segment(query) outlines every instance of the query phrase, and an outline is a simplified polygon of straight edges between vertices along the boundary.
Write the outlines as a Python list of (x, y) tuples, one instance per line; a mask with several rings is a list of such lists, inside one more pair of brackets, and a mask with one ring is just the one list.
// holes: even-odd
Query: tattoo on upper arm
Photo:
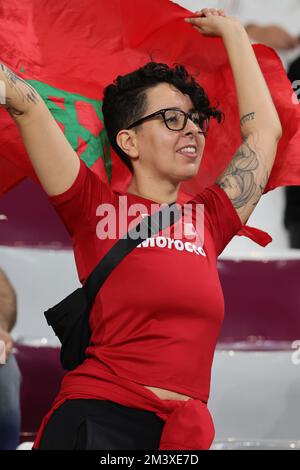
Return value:
[(258, 186), (258, 191), (256, 196), (254, 199), (253, 203), (253, 207), (255, 207), (258, 203), (263, 193), (269, 179), (270, 173), (266, 168), (262, 176), (262, 179), (259, 185)]
[[(249, 144), (246, 138), (235, 154), (226, 170), (219, 178), (216, 183), (225, 190), (236, 209), (240, 209), (247, 205), (252, 198), (253, 201), (253, 206), (256, 206), (263, 192), (269, 178), (268, 170), (262, 162), (257, 153)], [(257, 183), (258, 178), (257, 176), (259, 172), (259, 183)]]
[(254, 120), (255, 118), (255, 114), (256, 113), (252, 112), (250, 113), (249, 113), (243, 116), (242, 117), (240, 120), (240, 125), (242, 126), (247, 122), (251, 120)]
[[(25, 100), (26, 102), (36, 104), (39, 100), (39, 95), (35, 89), (28, 83), (20, 77), (18, 76), (11, 70), (1, 63), (0, 68), (7, 80), (7, 84), (9, 85), (12, 90), (13, 88), (23, 104)], [(7, 108), (8, 112), (12, 115), (21, 115), (25, 113), (21, 110), (16, 109), (15, 104), (13, 104), (16, 100), (6, 96), (6, 100), (8, 104)]]

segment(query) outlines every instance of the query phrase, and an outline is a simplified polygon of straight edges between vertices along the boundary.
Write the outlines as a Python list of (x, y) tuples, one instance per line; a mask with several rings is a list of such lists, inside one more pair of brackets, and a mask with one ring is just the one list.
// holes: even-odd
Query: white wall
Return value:
[[(224, 250), (223, 255), (241, 255), (242, 257), (254, 251), (261, 253), (262, 256), (267, 253), (275, 252), (284, 249), (289, 249), (288, 234), (283, 225), (283, 216), (285, 204), (285, 199), (284, 188), (278, 188), (262, 196), (262, 197), (248, 221), (248, 225), (261, 229), (269, 233), (273, 239), (271, 243), (265, 247), (261, 247), (248, 238), (236, 236), (228, 246)], [(294, 250), (289, 250), (293, 252)]]
[(53, 306), (65, 297), (80, 285), (77, 275), (73, 254), (71, 250), (53, 250), (0, 247), (1, 268), (5, 271), (17, 292), (18, 310), (17, 324), (12, 333), (14, 340), (21, 336), (28, 338), (38, 338), (45, 337), (49, 339), (50, 344), (59, 344), (52, 330), (48, 325), (44, 316), (44, 311)]
[(299, 426), (300, 418), (300, 354), (298, 354), (298, 362), (292, 361), (292, 357), (297, 353), (290, 351), (235, 352), (216, 351), (212, 373), (211, 392), (208, 406), (214, 419), (216, 434), (216, 439), (227, 439), (232, 438), (246, 440), (275, 439), (300, 440), (300, 430)]

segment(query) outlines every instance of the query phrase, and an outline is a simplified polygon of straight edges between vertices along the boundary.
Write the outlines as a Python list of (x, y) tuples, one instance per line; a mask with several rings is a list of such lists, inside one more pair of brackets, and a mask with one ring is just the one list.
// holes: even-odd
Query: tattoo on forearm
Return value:
[(39, 96), (36, 90), (28, 83), (17, 75), (3, 64), (0, 64), (0, 71), (2, 71), (7, 80), (7, 84), (14, 90), (17, 95), (17, 99), (13, 99), (7, 96), (6, 95), (6, 100), (8, 104), (7, 110), (12, 115), (22, 115), (23, 111), (19, 109), (16, 109), (16, 103), (20, 98), (20, 103), (26, 102), (36, 104), (39, 100)]
[(258, 186), (258, 193), (254, 199), (253, 203), (253, 207), (255, 207), (258, 203), (263, 193), (269, 179), (270, 173), (266, 168), (263, 174), (261, 183)]
[[(221, 175), (216, 183), (226, 191), (236, 209), (240, 209), (247, 205), (252, 198), (254, 207), (258, 202), (263, 192), (269, 177), (267, 169), (262, 163), (256, 152), (252, 149), (246, 139), (243, 142), (243, 143), (234, 156), (225, 172)], [(257, 170), (261, 165), (260, 178), (260, 183), (257, 185)]]
[(254, 120), (255, 118), (255, 113), (253, 112), (251, 113), (249, 113), (243, 116), (240, 120), (240, 124), (241, 126), (245, 124), (247, 122), (251, 120)]

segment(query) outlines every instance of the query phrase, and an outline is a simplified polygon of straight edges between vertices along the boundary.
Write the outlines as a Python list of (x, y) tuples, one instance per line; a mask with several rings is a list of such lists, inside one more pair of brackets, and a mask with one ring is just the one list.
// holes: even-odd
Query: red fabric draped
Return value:
[[(109, 181), (114, 188), (125, 188), (129, 183), (131, 174), (110, 148), (102, 122), (101, 105), (103, 89), (118, 75), (127, 73), (152, 60), (169, 64), (181, 63), (193, 74), (206, 91), (213, 105), (218, 104), (225, 114), (225, 122), (220, 125), (213, 119), (198, 176), (181, 184), (181, 192), (195, 195), (203, 188), (212, 184), (229, 163), (241, 141), (237, 99), (231, 70), (222, 39), (204, 37), (182, 20), (191, 13), (168, 0), (85, 0), (65, 0), (61, 2), (49, 2), (45, 0), (6, 0), (0, 4), (0, 61), (12, 69), (20, 76), (31, 83), (40, 93), (78, 155), (102, 178)], [(300, 135), (299, 128), (300, 112), (296, 97), (278, 56), (271, 48), (255, 44), (254, 50), (268, 85), (281, 120), (283, 129), (283, 136), (279, 144), (275, 163), (266, 188), (265, 192), (280, 186), (300, 184)], [(36, 178), (14, 122), (4, 109), (0, 109), (0, 195), (20, 180), (20, 175)], [(265, 246), (272, 239), (263, 232), (244, 227), (238, 234), (247, 236)], [(6, 165), (6, 159), (15, 165)]]

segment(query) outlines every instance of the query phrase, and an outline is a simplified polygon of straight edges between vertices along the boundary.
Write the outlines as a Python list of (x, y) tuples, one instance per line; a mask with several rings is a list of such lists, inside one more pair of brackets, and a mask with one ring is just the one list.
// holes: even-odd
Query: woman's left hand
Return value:
[(229, 32), (234, 29), (244, 29), (243, 25), (240, 22), (237, 18), (226, 15), (223, 9), (205, 8), (201, 10), (194, 13), (199, 16), (195, 17), (185, 18), (185, 21), (190, 22), (193, 27), (201, 33), (206, 36), (215, 37), (219, 37), (223, 38), (225, 34)]

